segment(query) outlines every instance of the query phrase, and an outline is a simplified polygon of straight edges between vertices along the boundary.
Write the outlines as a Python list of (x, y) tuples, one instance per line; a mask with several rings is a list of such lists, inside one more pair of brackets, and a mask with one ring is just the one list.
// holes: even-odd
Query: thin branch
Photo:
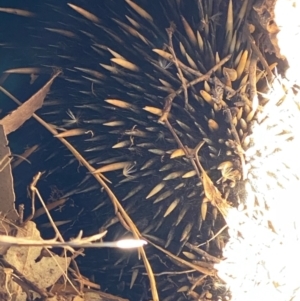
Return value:
[[(172, 103), (175, 97), (179, 95), (183, 91), (184, 87), (182, 85), (180, 88), (166, 97), (162, 115), (159, 119), (158, 122), (164, 124), (166, 120), (171, 109)], [(201, 76), (186, 84), (187, 89), (188, 88), (198, 83), (209, 79), (212, 74), (223, 65), (231, 58), (231, 54), (229, 55), (228, 55), (212, 68), (204, 75)]]

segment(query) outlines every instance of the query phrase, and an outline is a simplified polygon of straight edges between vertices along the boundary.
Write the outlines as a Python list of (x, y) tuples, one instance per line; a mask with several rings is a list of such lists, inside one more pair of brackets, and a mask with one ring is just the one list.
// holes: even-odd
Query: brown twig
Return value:
[(215, 235), (205, 242), (198, 245), (198, 247), (199, 247), (208, 243), (213, 240), (220, 234), (229, 226), (227, 224), (223, 226)]
[(9, 157), (9, 154), (7, 154), (1, 159), (0, 164), (0, 172), (2, 172), (6, 167), (7, 166), (8, 166), (12, 159), (13, 158)]
[(231, 132), (233, 136), (236, 143), (236, 151), (240, 159), (242, 172), (242, 179), (245, 180), (247, 176), (246, 172), (245, 161), (243, 150), (242, 146), (241, 145), (240, 139), (237, 132), (236, 128), (233, 123), (232, 116), (230, 109), (228, 107), (223, 110), (226, 112), (229, 123), (230, 124)]
[(186, 247), (198, 254), (201, 255), (208, 260), (215, 263), (220, 263), (221, 261), (220, 259), (209, 254), (203, 250), (194, 245), (190, 244), (192, 243), (187, 242), (186, 245)]
[[(39, 173), (34, 177), (32, 182), (30, 186), (30, 190), (32, 191), (32, 204), (33, 208), (34, 208), (34, 203), (35, 195), (37, 195), (41, 203), (50, 222), (56, 234), (56, 236), (61, 242), (65, 242), (50, 214), (43, 200), (43, 199), (38, 190), (36, 187), (36, 185), (42, 174), (41, 172), (37, 172)], [(72, 253), (75, 252), (73, 248), (68, 247), (68, 250), (72, 252)], [(33, 209), (33, 213), (32, 217), (34, 214), (34, 209)], [(28, 219), (24, 222), (26, 223), (28, 220)]]
[(32, 194), (31, 195), (31, 213), (24, 222), (25, 223), (32, 220), (33, 217), (35, 213), (35, 197), (36, 191), (35, 187), (39, 179), (42, 174), (40, 171), (36, 176), (34, 176), (32, 181), (30, 185), (30, 189)]
[(256, 111), (258, 107), (258, 101), (256, 84), (257, 82), (256, 74), (257, 68), (257, 56), (254, 52), (251, 57), (249, 68), (249, 96), (251, 103), (252, 110)]
[(172, 126), (169, 122), (167, 118), (165, 122), (165, 123), (169, 130), (172, 134), (178, 145), (184, 152), (186, 157), (190, 159), (190, 161), (194, 168), (197, 173), (198, 176), (201, 181), (201, 174), (195, 162), (193, 157), (191, 155), (189, 151), (183, 144), (174, 130)]
[(171, 258), (177, 261), (182, 264), (187, 266), (203, 274), (211, 276), (215, 276), (217, 272), (214, 268), (208, 268), (199, 266), (189, 262), (175, 255), (161, 247), (144, 238), (148, 243), (152, 245), (159, 250), (164, 253)]
[[(179, 95), (183, 90), (183, 86), (180, 87), (180, 88), (167, 96), (165, 100), (165, 104), (163, 110), (162, 115), (159, 119), (158, 122), (164, 124), (166, 120), (171, 109), (172, 103), (175, 97)], [(198, 83), (209, 79), (212, 74), (219, 68), (223, 65), (231, 58), (231, 54), (229, 55), (228, 55), (212, 68), (204, 75), (201, 76), (186, 84), (187, 89), (188, 88)]]
[(248, 41), (250, 44), (252, 49), (257, 56), (264, 67), (266, 69), (268, 81), (270, 82), (272, 80), (273, 76), (273, 75), (266, 60), (262, 54), (250, 32), (249, 33), (249, 28), (247, 25), (243, 27)]
[(174, 62), (176, 66), (180, 79), (182, 83), (183, 93), (184, 91), (185, 106), (188, 102), (188, 97), (186, 81), (184, 77), (181, 69), (178, 62), (175, 51), (174, 50), (172, 39), (173, 34), (175, 30), (175, 24), (173, 23), (172, 22), (170, 28), (167, 29), (167, 31), (169, 39), (169, 49), (173, 57)]
[(188, 292), (187, 291), (187, 295), (188, 295), (198, 286), (204, 281), (207, 276), (208, 275), (202, 275), (204, 276), (200, 276), (190, 288)]

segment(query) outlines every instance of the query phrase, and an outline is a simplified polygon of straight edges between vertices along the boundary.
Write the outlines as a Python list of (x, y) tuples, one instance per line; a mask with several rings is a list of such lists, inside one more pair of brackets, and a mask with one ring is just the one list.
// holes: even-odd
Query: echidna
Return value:
[[(50, 123), (63, 130), (80, 129), (81, 136), (68, 138), (95, 169), (97, 173), (103, 173), (111, 182), (110, 186), (143, 235), (151, 241), (167, 249), (177, 256), (189, 260), (201, 259), (190, 247), (202, 244), (202, 248), (216, 258), (220, 256), (225, 238), (211, 239), (225, 224), (224, 213), (204, 189), (203, 171), (219, 191), (226, 206), (237, 206), (244, 198), (243, 181), (245, 177), (243, 153), (249, 145), (249, 129), (257, 108), (256, 83), (264, 84), (266, 75), (271, 75), (264, 60), (259, 61), (251, 44), (254, 40), (250, 32), (252, 1), (212, 0), (120, 1), (108, 0), (97, 3), (89, 1), (55, 4), (50, 0), (27, 9), (36, 13), (32, 20), (26, 21), (25, 30), (30, 37), (21, 42), (26, 57), (16, 61), (9, 67), (40, 67), (38, 73), (51, 73), (53, 68), (61, 68), (64, 74), (54, 85), (40, 114)], [(156, 276), (159, 293), (163, 300), (197, 300), (206, 292), (212, 292), (214, 300), (227, 296), (226, 290), (214, 289), (213, 283), (221, 280), (212, 274), (199, 285), (189, 290), (201, 273), (193, 270), (185, 274), (177, 273), (182, 268), (180, 264), (161, 253), (152, 252), (151, 259), (156, 273), (169, 272), (169, 277)], [(88, 174), (70, 193), (76, 207), (77, 198), (85, 201), (90, 209), (95, 208), (89, 215), (97, 225), (88, 225), (88, 229), (108, 229), (109, 235), (115, 239), (127, 235), (127, 231), (120, 223), (109, 200), (92, 180), (92, 175)], [(112, 280), (117, 281), (121, 269), (140, 276), (136, 292), (131, 295), (137, 300), (147, 300), (149, 296), (147, 278), (142, 275), (143, 267), (131, 259), (131, 266), (119, 261), (120, 269)], [(60, 158), (48, 172), (49, 176), (59, 169), (76, 173), (77, 161), (61, 148), (60, 152), (48, 148), (48, 161), (50, 151)], [(126, 293), (130, 285), (129, 278), (125, 278)], [(11, 55), (17, 56), (20, 47), (15, 51), (12, 46)], [(84, 224), (73, 225), (84, 230)]]

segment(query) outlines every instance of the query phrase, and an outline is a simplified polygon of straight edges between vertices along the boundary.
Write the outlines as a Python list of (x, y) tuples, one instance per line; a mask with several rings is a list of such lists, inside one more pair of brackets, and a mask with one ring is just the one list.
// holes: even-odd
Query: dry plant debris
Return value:
[(1, 211), (6, 213), (7, 217), (13, 221), (17, 219), (18, 215), (15, 209), (15, 199), (13, 187), (13, 181), (11, 171), (10, 161), (11, 161), (10, 151), (7, 145), (8, 145), (7, 139), (4, 131), (3, 126), (0, 125), (0, 205)]
[[(246, 154), (240, 152), (240, 141), (233, 141), (237, 152), (240, 156), (242, 162), (246, 157), (246, 166), (251, 165), (249, 168), (251, 174), (255, 177), (251, 179), (255, 196), (247, 200), (245, 211), (239, 212), (229, 207), (225, 198), (223, 198), (205, 171), (199, 163), (197, 153), (202, 145), (201, 141), (192, 153), (183, 145), (168, 121), (168, 115), (170, 111), (174, 97), (180, 93), (184, 93), (186, 102), (188, 105), (187, 93), (187, 89), (192, 86), (194, 82), (187, 83), (181, 77), (182, 85), (179, 90), (171, 94), (166, 99), (164, 109), (158, 111), (160, 116), (159, 122), (163, 123), (168, 127), (174, 138), (178, 142), (178, 146), (191, 161), (199, 178), (203, 183), (207, 199), (220, 210), (222, 214), (228, 223), (233, 242), (226, 247), (231, 257), (229, 250), (234, 251), (240, 250), (245, 251), (244, 246), (238, 244), (244, 240), (247, 240), (254, 254), (261, 256), (261, 260), (268, 257), (270, 253), (265, 252), (265, 247), (277, 249), (280, 249), (282, 257), (285, 254), (279, 246), (286, 243), (285, 237), (275, 236), (284, 233), (285, 229), (276, 219), (274, 213), (270, 210), (269, 215), (261, 216), (260, 210), (273, 207), (277, 213), (281, 207), (277, 204), (272, 203), (270, 199), (264, 199), (260, 194), (262, 189), (259, 185), (255, 186), (256, 180), (259, 176), (256, 172), (256, 168), (254, 164), (263, 163), (258, 161), (253, 163), (252, 157), (259, 152), (263, 160), (269, 158), (269, 154), (263, 154), (264, 146), (258, 144), (254, 147), (250, 147)], [(256, 109), (264, 110), (264, 118), (259, 112), (256, 121), (260, 126), (260, 131), (263, 127), (261, 126), (267, 119), (266, 126), (268, 131), (274, 127), (276, 131), (276, 125), (268, 123), (267, 109), (271, 107), (273, 112), (281, 109), (285, 110), (286, 100), (286, 93), (285, 89), (288, 84), (282, 82), (277, 78), (272, 83), (273, 87), (279, 80), (280, 82), (278, 89), (285, 97), (272, 96), (268, 104), (259, 108), (255, 107), (253, 114), (257, 113)], [(84, 164), (95, 176), (109, 195), (115, 207), (115, 212), (119, 219), (126, 229), (131, 230), (137, 238), (141, 237), (140, 233), (118, 201), (103, 179), (102, 175), (95, 174), (95, 169), (85, 162)], [(246, 280), (251, 282), (252, 287), (259, 287), (264, 283), (266, 287), (272, 282), (274, 290), (279, 290), (281, 286), (288, 285), (279, 281), (283, 280), (276, 274), (278, 278), (274, 277), (269, 278), (265, 284), (266, 279), (255, 278)], [(184, 67), (177, 59), (172, 45), (171, 34), (170, 35), (170, 42), (168, 49), (171, 54), (161, 53), (166, 59), (172, 61), (176, 66), (180, 76)], [(152, 287), (153, 299), (158, 301), (155, 285), (154, 278), (151, 271), (151, 267), (148, 267), (148, 273)], [(253, 270), (248, 271), (256, 276), (257, 271), (255, 268), (260, 269), (266, 266), (264, 263), (253, 262)], [(210, 73), (205, 75), (199, 75), (197, 82), (204, 80), (210, 80)], [(278, 147), (283, 142), (289, 141), (289, 136), (279, 138)], [(215, 276), (215, 269), (206, 271), (205, 276)], [(262, 60), (260, 54), (253, 43), (253, 52)], [(77, 151), (72, 151), (79, 161), (84, 162), (78, 155)], [(9, 279), (10, 271), (6, 270), (4, 275)], [(222, 212), (219, 207), (220, 204), (227, 209)], [(229, 265), (229, 269), (224, 273), (231, 276), (229, 271), (232, 265)], [(245, 225), (252, 225), (250, 233)], [(253, 229), (255, 229), (259, 235), (253, 235)], [(239, 284), (242, 286), (241, 282), (247, 282), (242, 277)], [(251, 137), (258, 142), (264, 143), (256, 138), (258, 137)], [(204, 300), (205, 296), (200, 296), (198, 300)], [(77, 296), (77, 300), (86, 300), (81, 297)], [(272, 266), (268, 266), (268, 272), (272, 270)], [(55, 134), (57, 138), (62, 139), (62, 136)], [(270, 72), (271, 68), (267, 66), (266, 70)], [(268, 187), (273, 187), (271, 183), (267, 183)], [(258, 5), (256, 10), (260, 13)], [(219, 68), (217, 64), (213, 69)], [(269, 150), (269, 145), (264, 149)], [(246, 256), (243, 251), (241, 256)], [(269, 296), (273, 296), (273, 290)], [(173, 257), (172, 253), (167, 255)], [(228, 259), (226, 263), (231, 264)], [(258, 58), (254, 57), (253, 62)], [(25, 264), (22, 266), (25, 271)], [(275, 174), (279, 171), (275, 169)], [(181, 264), (186, 264), (182, 260)], [(274, 298), (278, 298), (275, 293)], [(281, 120), (282, 124), (286, 121)], [(189, 267), (196, 268), (187, 264)], [(145, 262), (147, 267), (147, 258)], [(279, 132), (278, 136), (283, 133)], [(258, 22), (262, 22), (261, 18)], [(298, 102), (293, 100), (295, 104)], [(32, 254), (32, 258), (36, 255)], [(129, 67), (134, 69), (134, 66)], [(193, 291), (190, 291), (191, 296)], [(279, 194), (283, 197), (285, 195)], [(203, 280), (202, 277), (199, 282)], [(255, 125), (253, 129), (255, 131)]]
[[(39, 247), (11, 246), (3, 258), (18, 271), (25, 276), (27, 280), (34, 283), (37, 287), (43, 290), (53, 285), (67, 270), (71, 260), (71, 257), (60, 257), (57, 255), (52, 253), (48, 250), (50, 256), (48, 257), (42, 255), (43, 247)], [(35, 222), (27, 222), (23, 227), (18, 229), (16, 236), (16, 238), (29, 238), (35, 240), (42, 240), (40, 233), (36, 228)]]
[[(61, 72), (57, 71), (45, 85), (40, 90), (24, 103), (18, 107), (18, 109), (14, 111), (10, 114), (5, 117), (1, 120), (0, 119), (0, 123), (4, 128), (4, 133), (7, 135), (12, 132), (16, 130), (27, 120), (32, 117), (33, 113), (37, 110), (42, 107), (44, 99), (49, 91), (52, 84), (54, 80)], [(1, 87), (0, 86), (0, 90), (6, 94), (6, 90)]]
[[(23, 105), (7, 91), (0, 86), (2, 91), (20, 105), (18, 109), (0, 121), (2, 131), (1, 146), (0, 176), (10, 179), (10, 185), (5, 180), (1, 181), (2, 193), (5, 198), (2, 203), (1, 208), (6, 215), (1, 217), (0, 251), (3, 256), (2, 263), (4, 267), (0, 269), (0, 274), (3, 281), (0, 292), (3, 301), (13, 299), (17, 301), (34, 300), (43, 296), (52, 301), (61, 300), (87, 300), (126, 301), (122, 298), (113, 296), (100, 291), (86, 290), (84, 286), (93, 287), (99, 289), (100, 287), (81, 276), (79, 270), (71, 272), (72, 276), (78, 279), (80, 286), (79, 291), (67, 275), (71, 260), (76, 267), (74, 260), (76, 253), (72, 247), (78, 248), (87, 247), (105, 247), (132, 248), (143, 245), (145, 241), (137, 241), (129, 241), (90, 243), (101, 238), (107, 233), (105, 232), (86, 238), (82, 238), (82, 233), (79, 233), (78, 237), (69, 242), (64, 241), (49, 213), (48, 209), (36, 187), (37, 182), (42, 174), (37, 174), (30, 186), (32, 194), (32, 213), (23, 224), (23, 211), (22, 206), (19, 217), (14, 207), (14, 199), (12, 188), (12, 178), (10, 164), (11, 158), (7, 144), (6, 135), (16, 130), (28, 119), (32, 116), (39, 120), (39, 117), (33, 113), (41, 107), (44, 99), (53, 81), (61, 72), (56, 72), (46, 85), (42, 88), (27, 101)], [(43, 206), (39, 214), (47, 213), (50, 223), (55, 230), (57, 238), (45, 241), (41, 237), (34, 222), (29, 220), (35, 216), (35, 199), (37, 195)], [(45, 248), (53, 246), (65, 248), (73, 252), (74, 256), (66, 256), (66, 250), (63, 257), (58, 255)], [(45, 123), (45, 125), (56, 137), (57, 131)], [(69, 281), (59, 285), (61, 277)], [(55, 296), (52, 290), (56, 285)], [(19, 159), (25, 161), (26, 156)], [(15, 222), (19, 222), (20, 226), (16, 226)], [(6, 200), (11, 195), (11, 201)], [(9, 187), (12, 193), (9, 194)], [(28, 72), (33, 70), (24, 70)]]

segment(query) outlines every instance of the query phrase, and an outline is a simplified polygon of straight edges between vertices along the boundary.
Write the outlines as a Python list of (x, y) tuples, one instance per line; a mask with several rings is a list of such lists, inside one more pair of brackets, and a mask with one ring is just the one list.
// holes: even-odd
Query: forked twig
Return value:
[[(166, 119), (168, 118), (168, 115), (171, 109), (172, 103), (175, 97), (179, 95), (184, 89), (183, 85), (180, 88), (167, 96), (165, 100), (165, 104), (163, 110), (162, 115), (159, 119), (158, 122), (164, 124)], [(224, 58), (212, 68), (204, 75), (201, 76), (186, 84), (186, 88), (193, 86), (198, 83), (209, 79), (212, 74), (228, 61), (231, 57), (231, 55), (228, 55)]]
[[(30, 190), (32, 191), (32, 216), (34, 216), (34, 209), (35, 195), (37, 195), (41, 203), (50, 222), (56, 234), (56, 237), (62, 242), (64, 242), (64, 240), (50, 214), (43, 200), (43, 199), (38, 190), (36, 187), (36, 185), (42, 174), (41, 172), (37, 172), (39, 173), (34, 177), (32, 182), (30, 186)], [(70, 247), (67, 249), (73, 253), (76, 251)], [(26, 222), (28, 219), (25, 221)]]

